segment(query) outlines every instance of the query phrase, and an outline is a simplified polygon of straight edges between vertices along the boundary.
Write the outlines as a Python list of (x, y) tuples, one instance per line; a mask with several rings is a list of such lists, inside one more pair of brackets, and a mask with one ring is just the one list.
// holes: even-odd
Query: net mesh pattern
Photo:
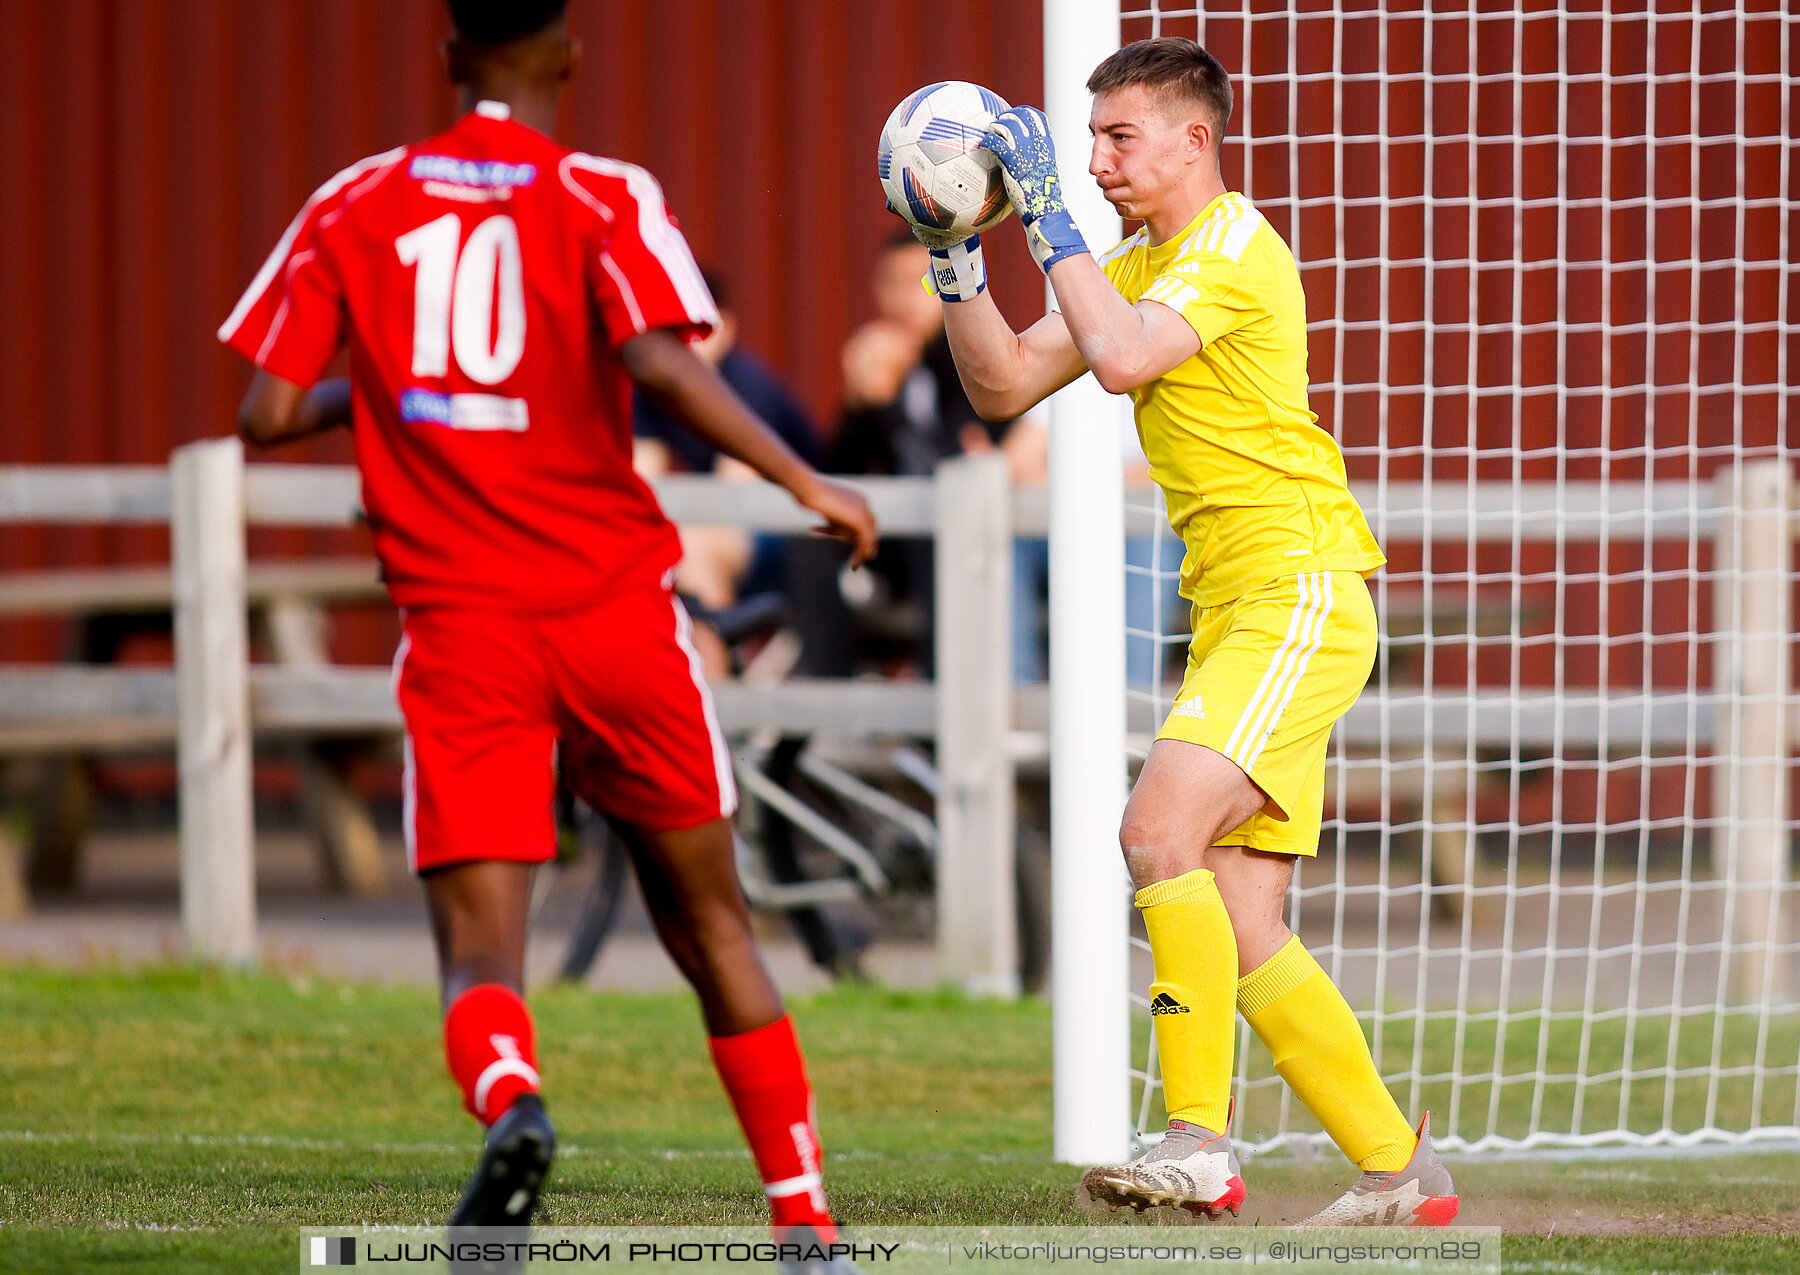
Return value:
[[(1383, 1074), (1409, 1115), (1429, 1110), (1440, 1146), (1477, 1148), (1791, 1138), (1800, 1124), (1800, 899), (1792, 882), (1791, 376), (1797, 347), (1793, 113), (1800, 21), (1777, 5), (1136, 4), (1126, 0), (1122, 39), (1173, 34), (1199, 39), (1232, 73), (1238, 106), (1225, 145), (1226, 184), (1247, 193), (1295, 251), (1308, 299), (1313, 410), (1342, 445), (1350, 479), (1391, 562), (1370, 582), (1384, 630), (1373, 680), (1333, 737), (1320, 856), (1300, 862), (1288, 920), (1358, 1010)], [(1180, 683), (1188, 620), (1174, 589), (1182, 554), (1151, 488), (1128, 494), (1128, 710), (1133, 749), (1141, 756)], [(1237, 1135), (1251, 1152), (1324, 1141), (1318, 1126), (1273, 1073), (1268, 1053), (1245, 1027), (1240, 1038)], [(1151, 969), (1140, 926), (1132, 943), (1139, 1130), (1160, 1129), (1162, 1100), (1144, 993)]]

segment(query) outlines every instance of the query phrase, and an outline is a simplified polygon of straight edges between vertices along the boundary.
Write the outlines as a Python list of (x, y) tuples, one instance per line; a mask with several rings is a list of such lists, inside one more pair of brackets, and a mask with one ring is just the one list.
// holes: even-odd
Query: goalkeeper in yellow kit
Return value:
[(1235, 1010), (1270, 1048), (1277, 1070), (1364, 1176), (1311, 1223), (1446, 1225), (1459, 1208), (1452, 1181), (1431, 1146), (1426, 1119), (1413, 1128), (1383, 1085), (1352, 1009), (1283, 920), (1296, 857), (1317, 854), (1328, 733), (1366, 685), (1377, 645), (1376, 617), (1364, 579), (1385, 561), (1348, 487), (1341, 452), (1308, 408), (1305, 300), (1292, 252), (1246, 196), (1224, 188), (1218, 152), (1233, 100), (1228, 76), (1195, 42), (1161, 37), (1132, 44), (1105, 60), (1092, 75), (1092, 175), (1120, 214), (1145, 226), (1096, 260), (1066, 211), (1044, 115), (1029, 106), (1000, 115), (983, 144), (999, 156), (1032, 250), (1056, 292), (1055, 312), (1016, 335), (987, 294), (979, 241), (918, 232), (933, 250), (931, 284), (945, 303), (948, 340), (972, 404), (985, 418), (1012, 418), (1090, 369), (1107, 391), (1131, 395), (1143, 448), (1186, 549), (1181, 590), (1193, 603), (1193, 637), (1185, 679), (1128, 802), (1120, 837), (1153, 954), (1152, 1013), (1171, 1122), (1162, 1143), (1133, 1163), (1088, 1171), (1081, 1197), (1113, 1208), (1172, 1205), (1209, 1218), (1238, 1210), (1246, 1194), (1228, 1138)]

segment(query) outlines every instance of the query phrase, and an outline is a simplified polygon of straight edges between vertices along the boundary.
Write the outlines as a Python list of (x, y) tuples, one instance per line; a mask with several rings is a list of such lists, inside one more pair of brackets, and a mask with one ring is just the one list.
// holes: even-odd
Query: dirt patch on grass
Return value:
[(1479, 1210), (1470, 1210), (1469, 1225), (1498, 1225), (1508, 1232), (1543, 1235), (1642, 1235), (1698, 1238), (1754, 1234), (1800, 1234), (1800, 1213), (1765, 1215), (1723, 1212), (1707, 1216), (1681, 1216), (1664, 1213), (1649, 1216), (1612, 1213), (1585, 1207), (1547, 1216), (1519, 1210), (1497, 1210), (1493, 1221), (1476, 1217)]
[[(1687, 1237), (1696, 1238), (1751, 1234), (1800, 1234), (1800, 1211), (1756, 1213), (1719, 1210), (1698, 1214), (1664, 1211), (1653, 1214), (1585, 1204), (1552, 1203), (1534, 1199), (1497, 1197), (1490, 1192), (1478, 1197), (1466, 1197), (1456, 1225), (1502, 1228), (1507, 1233), (1545, 1236), (1570, 1235), (1617, 1235)], [(1152, 1226), (1206, 1225), (1248, 1227), (1292, 1227), (1321, 1208), (1334, 1197), (1328, 1193), (1266, 1192), (1252, 1195), (1237, 1218), (1214, 1223), (1194, 1222), (1185, 1212), (1157, 1208), (1137, 1217), (1125, 1209), (1112, 1216), (1119, 1223)]]

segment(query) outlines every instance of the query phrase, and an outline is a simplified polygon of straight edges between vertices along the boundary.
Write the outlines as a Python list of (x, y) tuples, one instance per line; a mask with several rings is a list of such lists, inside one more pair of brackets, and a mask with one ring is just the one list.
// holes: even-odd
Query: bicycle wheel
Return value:
[(603, 820), (594, 819), (593, 824), (600, 830), (595, 838), (599, 855), (598, 869), (573, 927), (558, 978), (563, 981), (582, 982), (591, 970), (616, 923), (624, 898), (629, 857), (623, 842), (607, 828)]
[(1048, 985), (1051, 961), (1051, 877), (1049, 841), (1047, 832), (1022, 819), (1017, 830), (1015, 853), (1016, 920), (1021, 990), (1034, 994), (1043, 992)]
[[(800, 938), (814, 964), (836, 980), (867, 981), (867, 976), (860, 963), (860, 952), (868, 945), (866, 936), (820, 907), (808, 905), (785, 909), (786, 920)], [(772, 880), (779, 884), (799, 883), (812, 879), (803, 862), (794, 824), (779, 812), (766, 806), (761, 813), (759, 847)], [(791, 790), (801, 781), (797, 762), (810, 741), (808, 736), (785, 736), (771, 750), (764, 770), (774, 783)]]

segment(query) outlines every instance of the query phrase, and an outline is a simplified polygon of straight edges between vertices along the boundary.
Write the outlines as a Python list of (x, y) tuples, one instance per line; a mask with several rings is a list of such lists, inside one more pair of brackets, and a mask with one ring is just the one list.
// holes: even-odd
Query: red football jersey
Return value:
[(353, 164), (322, 186), (299, 212), (218, 335), (268, 372), (303, 386), (314, 384), (343, 344), (350, 348), (354, 437), (366, 511), (391, 594), (402, 607), (453, 603), (553, 610), (586, 606), (662, 576), (680, 557), (677, 535), (631, 464), (630, 383), (616, 352), (630, 337), (660, 327), (698, 338), (717, 321), (715, 305), (654, 177), (634, 165), (573, 152), (510, 118), (506, 106), (485, 101), (442, 134)]

